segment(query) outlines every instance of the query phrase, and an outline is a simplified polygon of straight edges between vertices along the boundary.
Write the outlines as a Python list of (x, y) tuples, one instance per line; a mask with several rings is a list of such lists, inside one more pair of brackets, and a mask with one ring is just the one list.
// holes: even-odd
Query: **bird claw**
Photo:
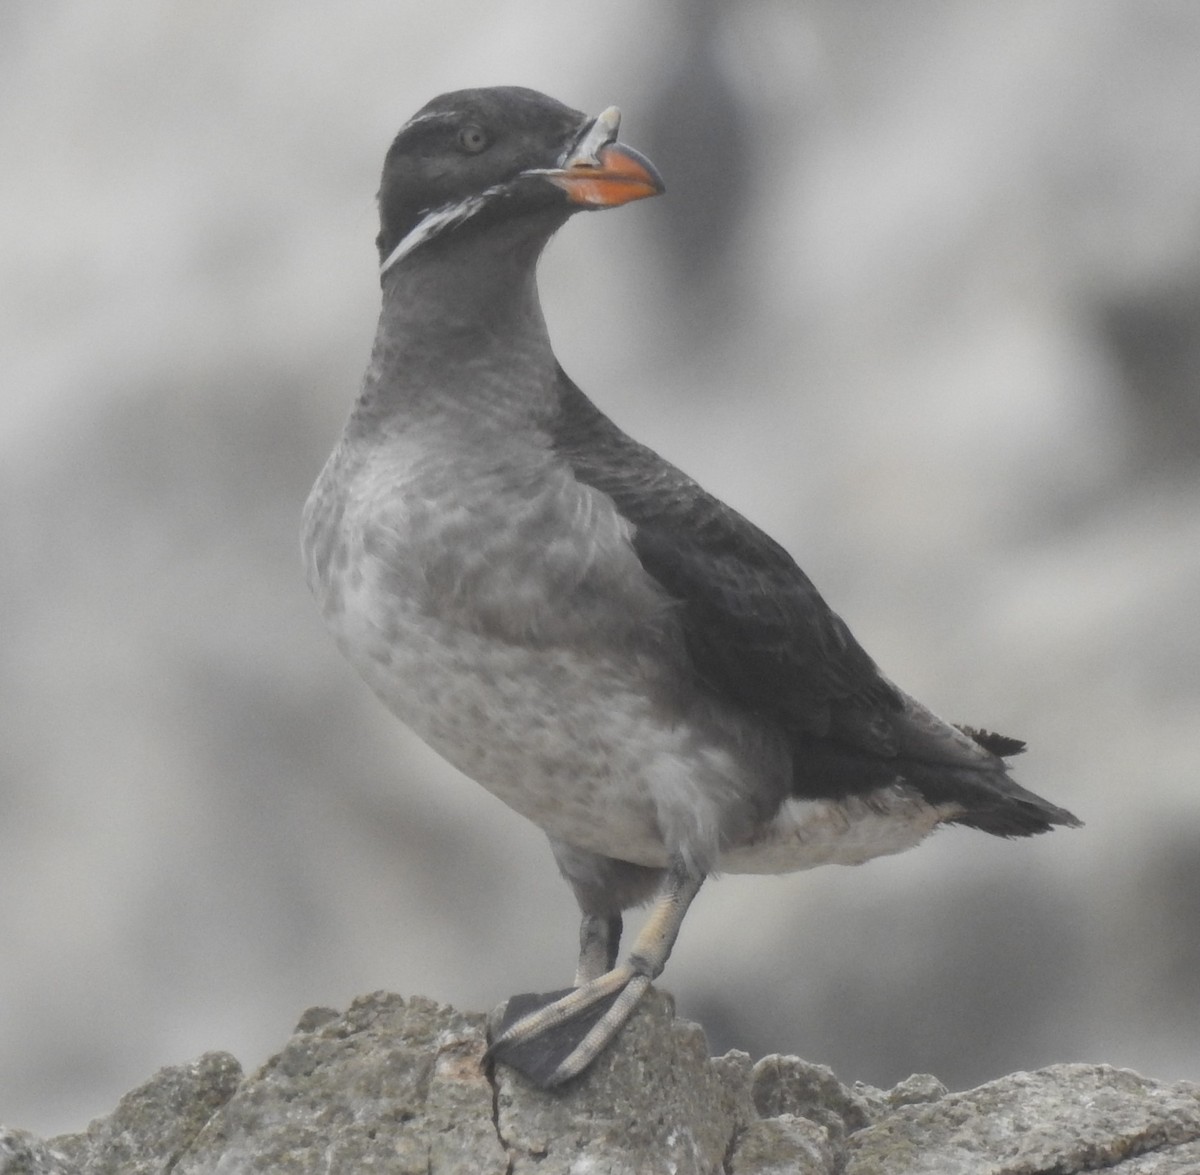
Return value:
[(540, 994), (527, 993), (512, 997), (505, 1008), (487, 1056), (515, 1068), (543, 1090), (559, 1086), (586, 1070), (618, 1033), (649, 986), (650, 978), (620, 967), (579, 988)]

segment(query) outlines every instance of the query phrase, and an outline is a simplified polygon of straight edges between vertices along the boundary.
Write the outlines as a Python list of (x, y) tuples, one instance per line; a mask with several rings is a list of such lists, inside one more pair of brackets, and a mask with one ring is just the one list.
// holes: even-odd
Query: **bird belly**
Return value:
[(642, 569), (621, 526), (585, 486), (558, 487), (557, 497), (531, 495), (515, 503), (499, 489), (469, 502), (432, 502), (409, 483), (402, 505), (393, 500), (382, 528), (378, 505), (342, 501), (335, 510), (311, 505), (306, 544), (313, 588), (339, 647), (389, 709), (447, 761), (556, 838), (583, 849), (655, 868), (680, 855), (702, 873), (712, 867), (732, 828), (745, 829), (763, 786), (759, 763), (743, 754), (736, 739), (702, 721), (690, 721), (686, 693), (675, 676), (669, 602)]
[(751, 838), (722, 852), (719, 866), (726, 872), (772, 874), (805, 870), (828, 864), (856, 865), (879, 856), (902, 852), (917, 845), (938, 825), (961, 811), (957, 805), (929, 805), (913, 790), (900, 784), (861, 795), (836, 800), (786, 799), (772, 820), (759, 827)]
[[(659, 817), (662, 792), (696, 792), (705, 776), (734, 774), (736, 766), (718, 750), (698, 746), (685, 727), (670, 724), (638, 687), (632, 667), (567, 648), (524, 648), (447, 624), (429, 616), (392, 609), (382, 626), (368, 622), (372, 605), (350, 600), (334, 630), (342, 650), (389, 709), (452, 765), (554, 837), (581, 848), (647, 866), (666, 866), (669, 852)], [(719, 837), (715, 828), (697, 833), (701, 840)], [(696, 811), (703, 810), (702, 796), (694, 798)]]

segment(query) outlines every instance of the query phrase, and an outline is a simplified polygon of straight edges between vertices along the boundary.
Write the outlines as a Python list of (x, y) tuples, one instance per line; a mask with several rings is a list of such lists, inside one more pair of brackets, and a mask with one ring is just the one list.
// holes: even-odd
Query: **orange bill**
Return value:
[(638, 152), (622, 144), (610, 143), (600, 148), (593, 157), (575, 157), (561, 170), (547, 174), (546, 178), (564, 190), (571, 202), (591, 208), (608, 208), (661, 194), (665, 188), (662, 178), (652, 163)]

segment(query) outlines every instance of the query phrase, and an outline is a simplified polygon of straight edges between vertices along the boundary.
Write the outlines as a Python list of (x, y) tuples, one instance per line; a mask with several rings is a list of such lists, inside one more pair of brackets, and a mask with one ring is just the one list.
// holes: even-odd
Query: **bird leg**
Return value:
[[(704, 875), (696, 876), (679, 863), (668, 868), (653, 909), (624, 964), (612, 966), (619, 939), (620, 919), (585, 916), (581, 927), (580, 986), (564, 992), (514, 996), (509, 1001), (488, 1055), (513, 1066), (544, 1089), (559, 1085), (582, 1073), (616, 1036), (651, 983), (664, 969), (688, 908), (703, 884)], [(602, 956), (610, 969), (592, 977)]]
[(620, 912), (608, 915), (585, 914), (581, 920), (580, 933), (580, 956), (575, 978), (575, 987), (580, 987), (615, 968), (623, 924)]

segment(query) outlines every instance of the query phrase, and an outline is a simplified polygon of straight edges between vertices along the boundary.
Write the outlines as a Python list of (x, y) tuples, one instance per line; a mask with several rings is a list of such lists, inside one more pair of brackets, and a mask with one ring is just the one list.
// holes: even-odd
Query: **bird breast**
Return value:
[(630, 543), (631, 531), (607, 497), (575, 480), (570, 470), (537, 451), (445, 454), (412, 435), (361, 451), (344, 441), (319, 479), (307, 505), (304, 544), (310, 583), (339, 646), (387, 706), (443, 757), (557, 838), (583, 848), (647, 865), (665, 865), (671, 852), (712, 863), (734, 812), (745, 808), (756, 784), (723, 732), (689, 721), (689, 684), (674, 605), (643, 569)]

